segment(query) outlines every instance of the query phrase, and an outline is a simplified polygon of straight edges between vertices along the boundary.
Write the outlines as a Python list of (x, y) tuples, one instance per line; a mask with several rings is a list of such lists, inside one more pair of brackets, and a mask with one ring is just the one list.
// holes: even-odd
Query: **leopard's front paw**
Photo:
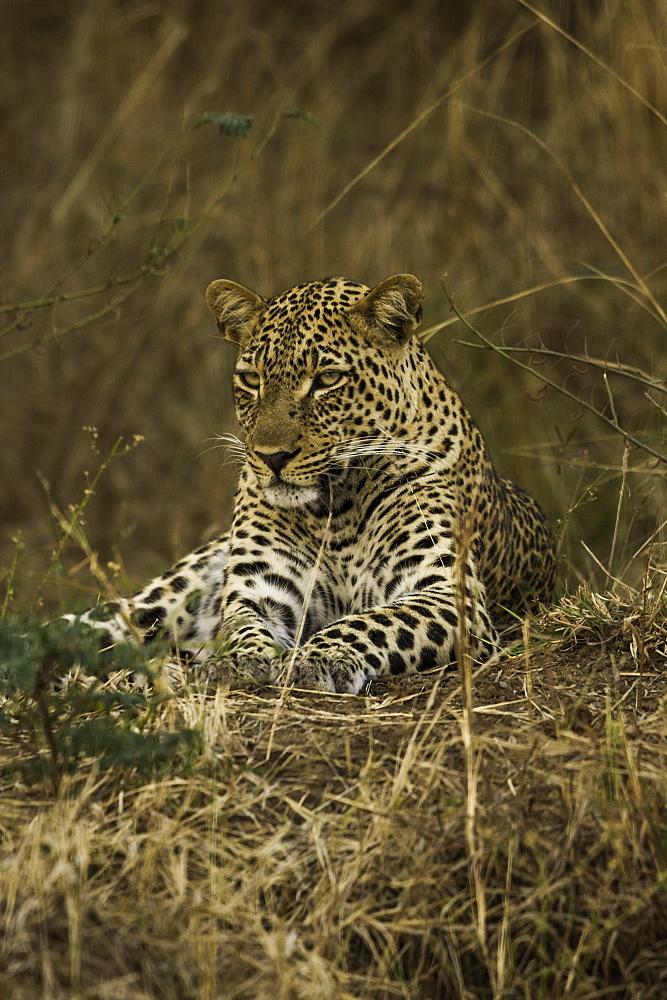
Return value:
[(303, 649), (287, 655), (283, 662), (278, 681), (301, 688), (312, 688), (332, 692), (355, 694), (361, 692), (368, 682), (376, 676), (376, 671), (362, 660), (346, 653), (317, 651), (311, 651)]
[(228, 684), (232, 687), (244, 687), (250, 685), (271, 684), (276, 683), (282, 661), (278, 658), (263, 657), (237, 653), (209, 659), (203, 664), (199, 673), (200, 678), (208, 685)]

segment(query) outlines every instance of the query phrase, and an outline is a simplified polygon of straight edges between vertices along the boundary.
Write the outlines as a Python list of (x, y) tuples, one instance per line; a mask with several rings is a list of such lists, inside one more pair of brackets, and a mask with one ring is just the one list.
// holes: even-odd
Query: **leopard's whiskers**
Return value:
[(200, 455), (205, 454), (212, 450), (223, 449), (227, 454), (222, 466), (235, 462), (239, 464), (244, 464), (246, 457), (246, 447), (243, 441), (235, 435), (231, 433), (224, 433), (222, 434), (215, 434), (210, 440), (217, 442), (201, 452)]

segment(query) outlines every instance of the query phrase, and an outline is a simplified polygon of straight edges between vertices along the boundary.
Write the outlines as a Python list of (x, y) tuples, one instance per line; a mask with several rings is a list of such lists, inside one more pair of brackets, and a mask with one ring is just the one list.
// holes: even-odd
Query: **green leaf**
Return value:
[(207, 111), (202, 113), (195, 123), (195, 129), (206, 123), (217, 125), (220, 133), (235, 137), (246, 137), (252, 125), (253, 121), (253, 116), (233, 113), (220, 113), (211, 111)]
[(296, 106), (285, 113), (284, 117), (290, 119), (301, 119), (311, 124), (319, 125), (320, 123), (316, 117), (306, 110), (300, 107)]

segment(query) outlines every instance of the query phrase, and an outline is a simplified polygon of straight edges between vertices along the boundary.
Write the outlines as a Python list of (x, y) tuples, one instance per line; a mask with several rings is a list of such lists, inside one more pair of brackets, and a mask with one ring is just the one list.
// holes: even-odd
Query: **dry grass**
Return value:
[[(293, 693), (275, 717), (280, 692), (188, 691), (162, 705), (153, 723), (160, 731), (197, 727), (202, 739), (199, 759), (148, 783), (123, 766), (101, 772), (95, 760), (84, 761), (54, 795), (43, 785), (23, 786), (17, 767), (36, 751), (30, 738), (0, 746), (2, 812), (0, 994), (10, 1000), (116, 998), (127, 1000), (350, 998), (662, 998), (667, 990), (667, 719), (660, 665), (666, 654), (664, 631), (659, 653), (639, 665), (631, 634), (622, 628), (632, 609), (625, 605), (591, 642), (590, 609), (582, 599), (575, 628), (574, 602), (540, 623), (563, 634), (559, 645), (529, 646), (504, 664), (479, 670), (470, 680), (473, 741), (466, 728), (460, 677), (453, 670), (431, 678), (376, 684), (368, 697)], [(474, 789), (465, 762), (472, 752)]]

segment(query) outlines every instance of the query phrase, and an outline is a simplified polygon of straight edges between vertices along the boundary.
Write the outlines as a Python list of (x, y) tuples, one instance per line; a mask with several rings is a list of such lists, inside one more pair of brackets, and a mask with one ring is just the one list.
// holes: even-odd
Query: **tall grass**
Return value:
[[(664, 375), (665, 231), (664, 165), (667, 153), (664, 9), (659, 0), (531, 5), (513, 0), (454, 5), (431, 0), (274, 5), (263, 2), (134, 4), (97, 0), (79, 4), (11, 2), (0, 57), (6, 111), (3, 129), (2, 297), (6, 305), (47, 300), (49, 304), (6, 314), (0, 396), (3, 563), (11, 562), (11, 537), (22, 532), (24, 554), (14, 584), (27, 601), (49, 558), (55, 529), (38, 472), (63, 510), (97, 463), (84, 425), (98, 428), (102, 454), (121, 436), (143, 435), (146, 443), (106, 472), (89, 507), (87, 533), (104, 558), (123, 565), (137, 583), (228, 520), (233, 483), (210, 439), (234, 427), (229, 382), (231, 351), (216, 337), (201, 294), (210, 279), (231, 276), (269, 295), (308, 278), (339, 272), (371, 284), (394, 271), (415, 271), (427, 286), (425, 329), (453, 319), (448, 295), (489, 339), (636, 366), (654, 379)], [(473, 351), (457, 343), (470, 337), (461, 324), (449, 324), (431, 338), (428, 346), (470, 404), (500, 468), (530, 489), (565, 526), (566, 583), (589, 578), (597, 564), (638, 581), (645, 567), (634, 555), (664, 514), (664, 469), (554, 390), (542, 393), (542, 371), (658, 448), (664, 448), (664, 399), (620, 378), (566, 359), (548, 359), (534, 376), (489, 352)], [(73, 553), (58, 587), (44, 599), (85, 603), (96, 588)], [(195, 121), (204, 110), (254, 115), (249, 136), (236, 139)], [(281, 118), (297, 106), (318, 120)]]

